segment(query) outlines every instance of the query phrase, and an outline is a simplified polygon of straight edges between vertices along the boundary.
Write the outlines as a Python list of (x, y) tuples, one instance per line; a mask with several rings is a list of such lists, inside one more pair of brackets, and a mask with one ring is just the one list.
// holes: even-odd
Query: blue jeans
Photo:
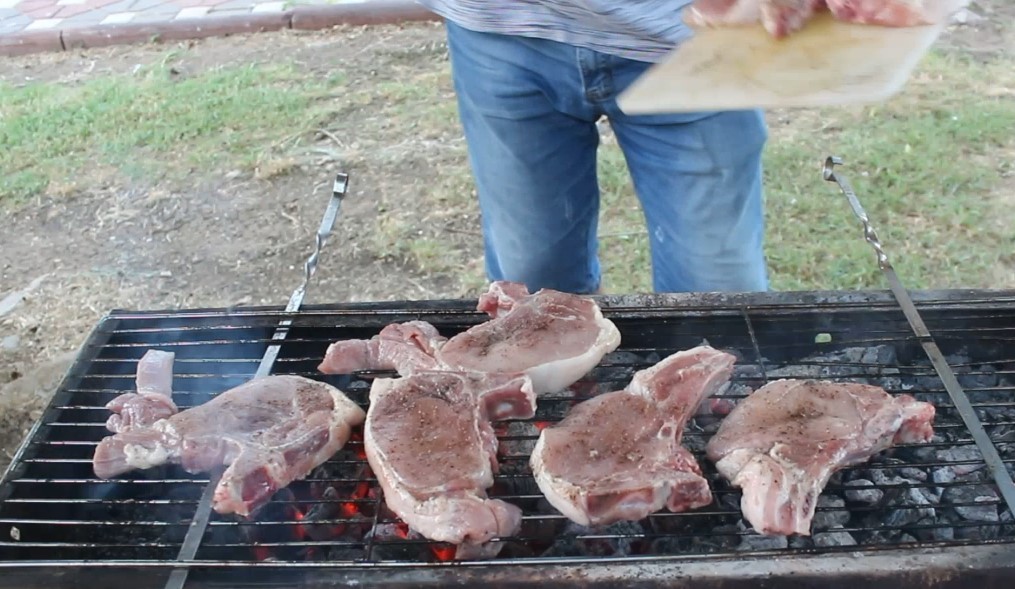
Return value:
[(622, 150), (647, 222), (653, 273), (653, 287), (656, 292), (763, 291), (769, 287), (763, 249), (764, 230), (761, 156), (768, 132), (760, 111), (713, 112), (630, 116), (619, 110), (615, 98), (651, 65), (551, 41), (475, 32), (446, 22), (454, 86), (481, 208), (487, 278), (523, 282), (533, 291), (544, 287), (580, 294), (596, 292), (601, 281), (597, 234), (600, 207), (596, 152), (600, 141), (596, 121), (607, 116)]

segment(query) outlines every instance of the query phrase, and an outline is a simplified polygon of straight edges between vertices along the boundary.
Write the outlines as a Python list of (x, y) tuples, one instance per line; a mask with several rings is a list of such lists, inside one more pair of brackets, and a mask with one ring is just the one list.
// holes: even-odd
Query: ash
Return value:
[(424, 562), (430, 560), (430, 552), (425, 538), (409, 529), (404, 524), (392, 523), (379, 523), (367, 533), (364, 540), (373, 544), (371, 559), (382, 561), (401, 561)]
[(568, 521), (551, 546), (543, 553), (543, 557), (621, 557), (636, 554), (644, 540), (645, 531), (641, 524), (634, 522), (620, 522), (602, 527), (590, 528)]

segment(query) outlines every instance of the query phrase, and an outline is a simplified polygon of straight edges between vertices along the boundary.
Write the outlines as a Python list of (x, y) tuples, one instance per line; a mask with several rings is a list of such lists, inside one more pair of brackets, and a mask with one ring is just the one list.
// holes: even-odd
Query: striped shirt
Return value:
[(640, 61), (657, 62), (678, 44), (690, 37), (692, 31), (683, 24), (680, 14), (693, 0), (416, 0), (436, 14), (465, 28), (478, 31), (548, 39)]

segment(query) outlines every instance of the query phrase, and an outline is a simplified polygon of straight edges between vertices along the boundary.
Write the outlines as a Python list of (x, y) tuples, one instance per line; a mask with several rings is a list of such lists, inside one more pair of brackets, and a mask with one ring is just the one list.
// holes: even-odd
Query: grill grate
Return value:
[[(810, 557), (996, 545), (1014, 555), (1015, 524), (977, 447), (900, 310), (886, 294), (799, 293), (790, 295), (606, 297), (602, 305), (624, 334), (621, 348), (570, 390), (541, 399), (535, 419), (498, 424), (502, 469), (490, 494), (524, 508), (523, 527), (492, 564), (441, 563), (449, 547), (414, 537), (387, 510), (363, 457), (361, 441), (354, 441), (308, 478), (280, 491), (254, 522), (213, 515), (193, 562), (196, 567), (389, 570), (393, 567), (451, 570), (481, 567), (690, 562), (765, 556)], [(529, 472), (528, 455), (541, 427), (559, 420), (574, 403), (596, 393), (623, 387), (635, 371), (703, 341), (739, 356), (732, 387), (723, 395), (733, 401), (772, 379), (812, 377), (866, 382), (933, 402), (938, 409), (933, 443), (899, 446), (835, 476), (823, 495), (812, 538), (768, 539), (756, 535), (741, 522), (738, 492), (720, 478), (701, 450), (719, 422), (705, 415), (691, 421), (684, 438), (709, 478), (716, 500), (707, 508), (680, 514), (658, 513), (641, 522), (591, 530), (577, 528), (547, 505)], [(136, 361), (151, 347), (176, 351), (174, 397), (182, 410), (252, 378), (280, 320), (293, 319), (272, 372), (309, 376), (333, 383), (366, 408), (369, 379), (320, 375), (315, 368), (328, 344), (337, 339), (370, 337), (390, 321), (428, 320), (449, 336), (485, 319), (466, 300), (312, 307), (292, 316), (273, 310), (114, 313), (96, 328), (72, 370), (13, 463), (0, 488), (0, 567), (42, 574), (43, 570), (173, 565), (208, 477), (169, 466), (133, 472), (106, 482), (93, 476), (90, 459), (96, 443), (107, 434), (105, 402), (132, 388)], [(917, 298), (920, 309), (1009, 471), (1015, 470), (1015, 296), (1007, 293), (936, 292)]]

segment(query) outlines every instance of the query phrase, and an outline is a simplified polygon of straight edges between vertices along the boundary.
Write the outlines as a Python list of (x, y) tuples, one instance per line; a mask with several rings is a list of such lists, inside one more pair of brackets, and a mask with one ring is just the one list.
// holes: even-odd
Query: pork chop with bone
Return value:
[(760, 22), (767, 31), (776, 38), (782, 38), (802, 29), (816, 13), (829, 10), (836, 19), (847, 23), (891, 27), (910, 27), (928, 25), (940, 22), (947, 17), (948, 13), (967, 4), (967, 0), (697, 0), (684, 12), (684, 21), (693, 26), (734, 26), (754, 24)]
[(809, 535), (818, 498), (833, 473), (844, 467), (864, 462), (873, 455), (899, 443), (927, 443), (933, 436), (934, 406), (907, 395), (892, 396), (881, 388), (864, 384), (809, 380), (778, 380), (763, 386), (736, 405), (707, 444), (706, 453), (721, 475), (743, 491), (741, 506), (745, 518), (758, 533), (766, 535)]
[(702, 507), (712, 502), (711, 492), (696, 460), (681, 444), (682, 434), (687, 421), (707, 399), (727, 383), (732, 373), (735, 357), (707, 346), (700, 346), (670, 356), (650, 368), (637, 372), (625, 389), (600, 395), (574, 406), (559, 424), (543, 429), (531, 456), (530, 463), (537, 483), (551, 505), (574, 522), (587, 526), (607, 525), (621, 520), (638, 521), (665, 507), (674, 513)]
[(324, 383), (297, 376), (280, 375), (257, 378), (220, 394), (207, 403), (180, 411), (172, 399), (174, 353), (150, 349), (139, 362), (136, 371), (136, 391), (118, 396), (106, 406), (114, 413), (107, 422), (107, 428), (115, 434), (100, 441), (93, 456), (93, 468), (98, 477), (107, 479), (134, 469), (145, 469), (169, 463), (180, 464), (188, 473), (206, 472), (220, 466), (227, 466), (215, 490), (212, 507), (219, 513), (234, 513), (245, 517), (268, 501), (276, 491), (307, 475), (343, 447), (350, 437), (352, 428), (363, 423), (366, 413), (336, 388)]
[(332, 343), (318, 369), (325, 374), (347, 374), (358, 371), (377, 370), (394, 370), (403, 376), (422, 370), (444, 370), (499, 374), (525, 374), (532, 380), (534, 391), (538, 394), (563, 390), (585, 375), (620, 344), (621, 335), (614, 323), (604, 317), (598, 305), (592, 298), (546, 289), (530, 294), (523, 284), (499, 281), (492, 283), (488, 291), (479, 298), (477, 309), (491, 315), (491, 320), (475, 326), (449, 339), (441, 336), (433, 325), (420, 321), (388, 325), (370, 340), (348, 340)]
[(522, 375), (490, 375), (478, 373), (434, 372), (420, 371), (403, 378), (374, 380), (370, 393), (370, 404), (364, 430), (364, 445), (368, 461), (379, 482), (387, 506), (413, 530), (429, 539), (457, 545), (456, 559), (493, 558), (503, 547), (493, 539), (514, 535), (521, 525), (521, 511), (517, 506), (486, 496), (498, 469), (497, 454), (498, 443), (490, 419), (528, 419), (534, 416), (536, 401), (529, 377)]

